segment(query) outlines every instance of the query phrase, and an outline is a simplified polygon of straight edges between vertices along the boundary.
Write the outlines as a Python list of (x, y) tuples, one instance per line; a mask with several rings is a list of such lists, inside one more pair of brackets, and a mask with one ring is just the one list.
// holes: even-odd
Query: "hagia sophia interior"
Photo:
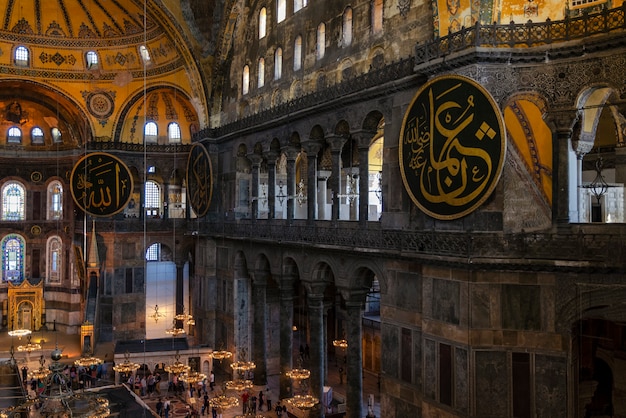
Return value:
[[(16, 358), (17, 335), (55, 333), (45, 346), (53, 361), (64, 358), (54, 348), (76, 340), (76, 356), (105, 353), (110, 363), (138, 362), (150, 370), (160, 370), (175, 357), (199, 373), (227, 376), (242, 362), (254, 362), (253, 387), (272, 387), (276, 398), (287, 401), (298, 395), (315, 401), (289, 410), (290, 417), (399, 417), (557, 418), (626, 417), (626, 231), (625, 224), (626, 139), (626, 5), (620, 0), (33, 0), (0, 0), (0, 247), (3, 267), (0, 283), (0, 359)], [(289, 372), (302, 366), (311, 372), (307, 384), (295, 385)], [(376, 382), (372, 399), (364, 382)], [(307, 351), (304, 366), (298, 354), (304, 345)]]

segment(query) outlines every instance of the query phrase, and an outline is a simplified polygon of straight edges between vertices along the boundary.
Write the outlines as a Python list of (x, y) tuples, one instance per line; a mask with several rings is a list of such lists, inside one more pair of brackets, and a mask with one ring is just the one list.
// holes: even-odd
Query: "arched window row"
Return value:
[[(21, 221), (25, 220), (25, 212), (26, 190), (23, 184), (16, 181), (9, 181), (2, 186), (1, 217), (2, 221)], [(47, 194), (46, 219), (51, 220), (59, 220), (63, 219), (64, 192), (63, 185), (60, 181), (54, 180), (49, 183), (46, 193)]]
[[(0, 241), (0, 248), (2, 252), (2, 284), (11, 283), (17, 286), (25, 280), (25, 265), (26, 243), (25, 238), (18, 234), (6, 234)], [(46, 245), (46, 260), (45, 279), (48, 284), (61, 284), (64, 272), (63, 251), (63, 243), (61, 238), (55, 235), (48, 238)]]
[[(146, 144), (157, 144), (159, 136), (158, 126), (156, 122), (152, 121), (147, 121), (144, 126), (144, 140)], [(181, 143), (182, 139), (182, 135), (180, 125), (176, 122), (170, 122), (167, 127), (167, 143)]]
[[(7, 131), (7, 135), (6, 142), (9, 144), (23, 144), (23, 134), (22, 129), (16, 126), (11, 126)], [(30, 145), (45, 145), (45, 132), (38, 126), (34, 126), (30, 131)], [(55, 144), (62, 143), (62, 139), (61, 132), (56, 128), (52, 128), (50, 131), (50, 138), (52, 139), (52, 143)]]

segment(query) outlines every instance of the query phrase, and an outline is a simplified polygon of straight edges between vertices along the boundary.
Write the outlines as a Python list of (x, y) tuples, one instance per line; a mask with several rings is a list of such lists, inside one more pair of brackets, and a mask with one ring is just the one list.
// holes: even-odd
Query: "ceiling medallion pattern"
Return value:
[(97, 118), (102, 126), (106, 125), (108, 118), (114, 113), (114, 107), (115, 91), (108, 91), (100, 90), (95, 92), (81, 91), (81, 93), (86, 102), (87, 108), (91, 115)]

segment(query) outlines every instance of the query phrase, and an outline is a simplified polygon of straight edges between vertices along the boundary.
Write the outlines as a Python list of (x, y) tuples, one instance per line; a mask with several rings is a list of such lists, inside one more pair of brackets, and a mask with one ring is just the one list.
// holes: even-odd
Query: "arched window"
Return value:
[(48, 203), (47, 218), (49, 220), (57, 220), (62, 219), (63, 215), (63, 188), (62, 184), (58, 181), (52, 181), (49, 185), (47, 191), (47, 199)]
[(286, 0), (277, 0), (277, 22), (279, 23), (285, 20), (286, 16)]
[(274, 78), (275, 80), (279, 80), (282, 76), (282, 67), (283, 55), (282, 48), (278, 47), (275, 52), (274, 59)]
[(161, 244), (159, 243), (155, 243), (151, 245), (147, 248), (146, 255), (146, 261), (161, 261), (160, 257), (161, 251)]
[(51, 134), (53, 141), (53, 143), (61, 143), (62, 141), (62, 136), (61, 131), (57, 128), (55, 127), (51, 129)]
[(144, 139), (145, 143), (157, 143), (158, 135), (158, 129), (157, 125), (154, 121), (150, 121), (145, 124), (144, 129)]
[(31, 133), (31, 144), (38, 144), (36, 145), (44, 144), (44, 134), (43, 130), (39, 127), (38, 128), (37, 126), (32, 128)]
[(302, 63), (302, 36), (298, 35), (295, 40), (294, 45), (294, 71), (297, 71), (301, 69)]
[(97, 69), (98, 67), (99, 62), (97, 53), (94, 51), (88, 51), (86, 54), (86, 63), (87, 69)]
[(294, 13), (298, 11), (307, 6), (307, 0), (294, 0)]
[(352, 15), (352, 8), (348, 6), (345, 10), (343, 15), (342, 46), (346, 47), (351, 45), (352, 39), (352, 30), (353, 26)]
[(249, 66), (245, 65), (243, 69), (242, 86), (242, 94), (245, 95), (249, 93), (249, 85), (250, 81)]
[(372, 29), (374, 34), (378, 34), (382, 32), (383, 28), (383, 0), (374, 0), (372, 4), (373, 9), (372, 10)]
[(146, 216), (149, 218), (156, 218), (160, 216), (161, 198), (160, 187), (156, 182), (152, 181), (147, 181), (145, 184), (145, 204)]
[(318, 26), (317, 31), (316, 55), (317, 60), (321, 60), (324, 57), (325, 53), (325, 24), (321, 22)]
[(2, 274), (2, 282), (11, 282), (15, 284), (18, 284), (22, 282), (24, 277), (24, 267), (25, 243), (23, 238), (16, 234), (9, 234), (3, 239), (1, 244), (2, 254), (2, 265), (3, 269)]
[(20, 129), (16, 127), (12, 127), (8, 129), (7, 142), (10, 143), (21, 143), (22, 133)]
[(180, 126), (177, 122), (173, 122), (168, 125), (168, 135), (169, 143), (180, 143), (181, 141), (181, 133)]
[(47, 248), (47, 282), (55, 284), (61, 283), (63, 262), (62, 253), (62, 240), (57, 236), (53, 236), (48, 239)]
[(265, 70), (265, 65), (264, 58), (260, 57), (258, 63), (258, 87), (260, 88), (264, 86)]
[(18, 46), (15, 50), (14, 55), (14, 59), (15, 65), (24, 67), (29, 66), (29, 51), (26, 47), (22, 46)]
[(265, 7), (261, 8), (261, 9), (259, 13), (259, 31), (258, 35), (260, 40), (266, 36), (267, 26), (267, 16), (266, 9)]
[(2, 220), (13, 221), (20, 221), (25, 219), (25, 190), (23, 186), (16, 182), (7, 182), (2, 189)]
[(141, 45), (140, 47), (139, 45), (139, 52), (144, 65), (148, 65), (151, 61), (150, 53), (145, 45)]

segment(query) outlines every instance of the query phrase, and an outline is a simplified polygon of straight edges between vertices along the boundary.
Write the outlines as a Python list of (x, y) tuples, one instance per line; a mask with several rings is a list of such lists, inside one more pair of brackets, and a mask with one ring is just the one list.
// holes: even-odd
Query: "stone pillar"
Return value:
[(168, 219), (169, 217), (169, 208), (170, 200), (169, 202), (170, 194), (170, 187), (172, 187), (172, 185), (168, 183), (164, 183), (163, 186), (164, 191), (163, 202), (163, 211), (162, 218), (164, 219)]
[(331, 148), (332, 174), (330, 178), (330, 185), (332, 192), (332, 211), (331, 220), (334, 222), (338, 222), (340, 215), (340, 199), (339, 194), (341, 194), (341, 152), (347, 140), (347, 138), (341, 136), (333, 135), (327, 138), (327, 142)]
[[(176, 262), (176, 304), (175, 311), (177, 315), (183, 313), (183, 308), (188, 309), (189, 307), (185, 306), (184, 295), (184, 262)], [(183, 325), (181, 321), (177, 321), (177, 327), (182, 327)]]
[[(325, 362), (326, 344), (324, 340), (324, 330), (325, 326), (324, 321), (324, 296), (323, 289), (320, 285), (316, 284), (309, 287), (313, 290), (309, 292), (307, 300), (308, 302), (310, 333), (310, 368), (311, 372), (310, 383), (311, 394), (320, 400), (323, 394)], [(311, 411), (310, 417), (324, 417), (324, 409), (319, 404), (318, 407)]]
[(299, 151), (292, 147), (287, 147), (284, 151), (286, 156), (287, 164), (286, 168), (287, 174), (287, 217), (288, 223), (292, 223), (294, 219), (295, 215), (295, 201), (293, 196), (295, 196), (295, 186), (296, 182), (295, 167), (295, 162)]
[(252, 359), (255, 363), (256, 367), (254, 371), (254, 384), (263, 386), (267, 384), (267, 370), (266, 365), (267, 361), (266, 344), (267, 325), (266, 310), (266, 297), (267, 279), (270, 274), (266, 271), (257, 271), (255, 273), (252, 287), (253, 305), (254, 303), (253, 312), (254, 317), (253, 324), (253, 334), (254, 340), (253, 357)]
[(364, 227), (367, 223), (369, 214), (369, 153), (370, 143), (376, 132), (365, 131), (352, 134), (356, 142), (359, 154), (359, 224)]
[(316, 188), (317, 174), (317, 155), (321, 148), (321, 143), (310, 140), (302, 144), (307, 154), (307, 223), (312, 224), (316, 219), (317, 200), (316, 198), (317, 192)]
[(248, 158), (252, 161), (251, 174), (251, 197), (252, 195), (251, 204), (251, 218), (254, 222), (258, 219), (259, 199), (259, 180), (260, 174), (259, 172), (262, 159), (261, 155), (253, 154)]
[(346, 402), (347, 418), (363, 418), (363, 414), (362, 407), (363, 403), (362, 398), (363, 385), (362, 358), (362, 308), (364, 297), (362, 294), (359, 298), (354, 296), (346, 302), (347, 323), (346, 338), (348, 344), (346, 386)]
[(576, 179), (570, 179), (569, 172), (569, 159), (572, 148), (571, 142), (574, 125), (578, 119), (579, 114), (576, 109), (561, 109), (549, 113), (548, 118), (551, 121), (555, 131), (553, 138), (553, 209), (552, 213), (553, 221), (553, 225), (560, 227), (569, 227), (570, 219), (570, 196), (572, 192), (571, 187)]
[(266, 157), (267, 160), (268, 172), (268, 219), (275, 219), (276, 183), (276, 160), (278, 155), (274, 152), (269, 152)]
[(293, 305), (294, 295), (293, 284), (295, 279), (295, 275), (285, 274), (281, 280), (280, 293), (280, 362), (281, 370), (279, 386), (279, 398), (283, 399), (291, 396), (291, 380), (284, 374), (293, 368)]

